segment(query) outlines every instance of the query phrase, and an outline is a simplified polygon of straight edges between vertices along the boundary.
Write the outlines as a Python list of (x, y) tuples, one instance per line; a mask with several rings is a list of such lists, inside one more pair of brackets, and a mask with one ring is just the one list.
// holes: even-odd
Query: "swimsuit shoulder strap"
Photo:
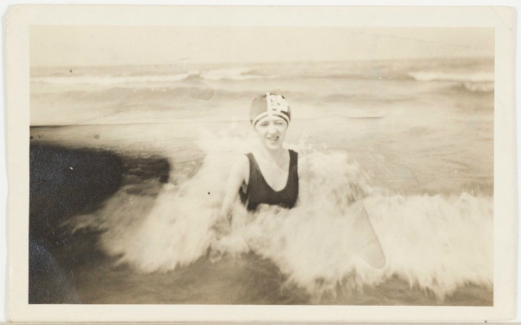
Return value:
[(290, 176), (293, 176), (295, 174), (298, 178), (298, 152), (294, 151), (290, 149), (289, 151), (290, 157), (290, 163), (289, 170)]

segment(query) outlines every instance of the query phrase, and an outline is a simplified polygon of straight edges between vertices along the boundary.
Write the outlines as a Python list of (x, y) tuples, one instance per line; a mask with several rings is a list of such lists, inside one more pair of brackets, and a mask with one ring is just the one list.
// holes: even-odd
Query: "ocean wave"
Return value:
[(203, 71), (199, 73), (199, 77), (206, 80), (238, 80), (259, 79), (264, 77), (262, 76), (251, 74), (252, 70), (248, 68), (229, 68), (227, 69), (217, 69), (213, 70)]
[(106, 86), (127, 84), (144, 83), (162, 83), (177, 82), (198, 75), (198, 72), (189, 72), (171, 75), (153, 75), (131, 76), (62, 76), (48, 77), (32, 78), (30, 82), (62, 85), (102, 85)]
[(151, 213), (137, 215), (129, 194), (123, 190), (108, 201), (104, 209), (92, 216), (76, 218), (76, 228), (89, 227), (105, 230), (100, 239), (101, 246), (108, 255), (119, 256), (119, 262), (128, 264), (141, 272), (160, 272), (169, 271), (194, 262), (211, 251), (213, 257), (225, 254), (235, 256), (251, 251), (274, 262), (286, 276), (288, 281), (306, 289), (312, 295), (319, 296), (340, 286), (375, 286), (395, 276), (434, 294), (441, 300), (461, 286), (472, 284), (492, 288), (493, 282), (493, 201), (491, 197), (474, 196), (464, 193), (447, 197), (422, 195), (401, 196), (370, 186), (366, 175), (357, 163), (342, 152), (324, 153), (310, 149), (303, 143), (293, 146), (305, 163), (300, 171), (300, 191), (297, 206), (290, 210), (265, 206), (254, 214), (248, 213), (240, 202), (236, 202), (233, 212), (233, 220), (228, 233), (217, 233), (212, 227), (218, 220), (218, 213), (223, 198), (230, 165), (237, 155), (247, 151), (253, 140), (235, 131), (219, 135), (207, 134), (197, 144), (207, 155), (195, 176), (181, 181), (182, 177), (170, 177), (177, 183), (167, 184), (157, 198)]
[(495, 88), (494, 82), (453, 82), (450, 86), (441, 88), (441, 92), (442, 91), (450, 90), (458, 92), (468, 92), (477, 94), (481, 94), (490, 93), (494, 92)]
[(494, 72), (455, 72), (433, 71), (416, 71), (414, 72), (408, 72), (408, 75), (416, 80), (421, 81), (446, 81), (469, 82), (481, 83), (484, 82), (494, 82)]
[(494, 92), (494, 72), (445, 72), (441, 71), (437, 72), (433, 71), (418, 71), (416, 72), (409, 72), (408, 75), (418, 81), (427, 82), (436, 81), (457, 82), (457, 88), (462, 88), (468, 91), (477, 93), (488, 92)]
[(493, 92), (495, 88), (494, 83), (495, 82), (464, 82), (463, 85), (466, 89), (472, 92)]
[(250, 73), (252, 70), (248, 68), (231, 68), (227, 69), (202, 70), (202, 71), (195, 70), (174, 74), (161, 74), (122, 76), (113, 76), (109, 75), (103, 76), (90, 75), (68, 76), (53, 76), (32, 78), (31, 82), (40, 83), (60, 85), (94, 85), (113, 86), (129, 84), (164, 83), (168, 83), (177, 82), (189, 79), (218, 80), (243, 80), (265, 78), (261, 76)]

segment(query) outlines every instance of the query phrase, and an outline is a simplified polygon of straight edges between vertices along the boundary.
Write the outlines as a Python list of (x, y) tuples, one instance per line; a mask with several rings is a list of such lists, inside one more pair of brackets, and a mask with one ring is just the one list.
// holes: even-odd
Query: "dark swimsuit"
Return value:
[(276, 191), (272, 189), (263, 176), (255, 158), (251, 152), (246, 155), (248, 157), (250, 169), (249, 180), (245, 192), (241, 186), (241, 188), (239, 192), (241, 201), (246, 207), (248, 211), (255, 211), (260, 204), (277, 205), (289, 209), (294, 207), (298, 197), (299, 182), (298, 177), (298, 153), (289, 149), (290, 157), (288, 179), (285, 188), (280, 191)]

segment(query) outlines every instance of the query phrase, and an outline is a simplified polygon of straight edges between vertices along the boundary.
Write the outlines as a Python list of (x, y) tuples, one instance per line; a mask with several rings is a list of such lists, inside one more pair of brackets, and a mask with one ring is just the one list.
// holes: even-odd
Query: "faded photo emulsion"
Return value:
[(7, 16), (7, 148), (9, 179), (8, 222), (8, 318), (16, 322), (350, 322), (499, 321), (514, 317), (515, 288), (515, 154), (513, 11), (508, 8), (491, 7), (109, 6), (28, 6), (15, 7)]
[(163, 27), (37, 26), (30, 29), (30, 205), (29, 304), (172, 304), (492, 306), (494, 296), (493, 261), (494, 142), (494, 28)]

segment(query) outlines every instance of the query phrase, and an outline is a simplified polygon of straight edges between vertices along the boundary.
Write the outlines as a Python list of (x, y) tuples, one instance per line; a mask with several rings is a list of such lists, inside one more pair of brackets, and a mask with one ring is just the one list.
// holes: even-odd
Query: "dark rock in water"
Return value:
[(75, 215), (89, 213), (97, 209), (104, 200), (117, 191), (122, 181), (123, 167), (122, 158), (112, 153), (87, 150), (72, 150), (53, 146), (37, 145), (31, 145), (30, 150), (30, 234), (31, 238), (41, 237), (51, 239), (57, 236), (57, 228), (62, 222)]
[[(83, 229), (71, 234), (70, 228), (60, 226), (71, 217), (81, 215), (91, 215), (100, 209), (106, 200), (114, 195), (118, 190), (135, 188), (137, 195), (156, 195), (161, 182), (168, 182), (170, 164), (167, 159), (158, 156), (146, 157), (133, 157), (121, 156), (108, 151), (81, 149), (72, 149), (48, 145), (30, 144), (30, 241), (29, 264), (29, 302), (33, 304), (46, 303), (81, 303), (78, 297), (76, 271), (87, 265), (98, 265), (107, 258), (97, 247), (99, 232)], [(157, 184), (154, 188), (149, 189), (150, 185)]]
[(134, 177), (141, 182), (145, 180), (154, 179), (158, 178), (161, 183), (167, 183), (169, 180), (170, 168), (170, 164), (168, 160), (162, 157), (158, 156), (151, 156), (149, 157), (142, 157), (129, 159), (125, 159), (123, 167), (125, 176), (126, 178), (130, 178)]
[(112, 153), (87, 150), (73, 150), (52, 146), (34, 144), (30, 145), (30, 210), (29, 295), (29, 303), (80, 303), (74, 283), (73, 272), (56, 252), (58, 247), (70, 245), (71, 238), (66, 229), (59, 227), (62, 222), (75, 215), (89, 213), (98, 209), (102, 202), (115, 193), (122, 183), (123, 165), (121, 158)]
[(29, 304), (77, 303), (81, 303), (77, 293), (73, 280), (73, 276), (72, 272), (67, 272), (56, 260), (53, 255), (47, 249), (44, 241), (38, 240), (30, 240), (29, 263)]

